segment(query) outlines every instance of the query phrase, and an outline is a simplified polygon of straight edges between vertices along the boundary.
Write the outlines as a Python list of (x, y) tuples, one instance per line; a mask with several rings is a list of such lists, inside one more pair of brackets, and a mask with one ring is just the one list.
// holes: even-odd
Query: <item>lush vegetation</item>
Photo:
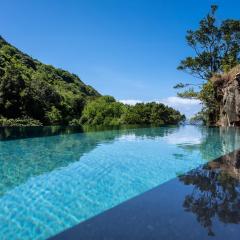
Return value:
[(81, 118), (81, 122), (82, 124), (93, 125), (119, 125), (121, 122), (121, 117), (124, 111), (124, 106), (121, 102), (116, 102), (114, 98), (110, 96), (104, 96), (92, 101), (88, 102), (85, 107)]
[(6, 119), (8, 118), (0, 118), (0, 126), (12, 127), (19, 126), (42, 126), (42, 123), (39, 121), (34, 119), (26, 118)]
[[(0, 121), (0, 125), (4, 124), (11, 125), (18, 125), (20, 119), (24, 119), (23, 124), (30, 125), (42, 124), (46, 125), (61, 124), (68, 124), (73, 118), (80, 118), (85, 103), (88, 99), (101, 95), (91, 87), (86, 85), (75, 75), (61, 69), (57, 69), (50, 65), (45, 65), (23, 53), (14, 47), (7, 43), (4, 39), (0, 37), (0, 118), (4, 118)], [(6, 119), (12, 119), (7, 122)]]
[(116, 101), (113, 97), (108, 96), (104, 96), (88, 102), (85, 107), (81, 118), (79, 123), (90, 125), (116, 125), (125, 124), (129, 125), (134, 124), (140, 124), (144, 125), (151, 124), (157, 125), (164, 124), (176, 124), (181, 121), (185, 120), (185, 116), (180, 114), (181, 113), (177, 111), (160, 103), (153, 102), (144, 104), (145, 103), (139, 103), (133, 106), (127, 105)]
[(137, 104), (134, 106), (128, 106), (116, 101), (112, 96), (102, 96), (95, 90), (91, 87), (86, 85), (75, 75), (63, 70), (55, 68), (50, 65), (45, 65), (23, 53), (8, 43), (0, 36), (0, 126), (23, 126), (62, 125), (117, 126), (123, 124), (175, 124), (185, 119), (179, 112), (162, 104), (153, 103), (141, 104)]
[(203, 111), (197, 115), (207, 123), (212, 122), (216, 122), (219, 114), (219, 104), (216, 98), (211, 78), (217, 75), (228, 71), (235, 66), (240, 63), (240, 20), (227, 19), (219, 22), (216, 18), (217, 5), (212, 5), (210, 13), (200, 21), (199, 27), (196, 31), (188, 30), (186, 38), (187, 43), (193, 50), (194, 56), (190, 56), (181, 61), (178, 69), (186, 72), (192, 75), (196, 79), (201, 80), (194, 83), (180, 83), (175, 86), (175, 88), (184, 88), (186, 89), (178, 94), (180, 97), (200, 99), (203, 103)]

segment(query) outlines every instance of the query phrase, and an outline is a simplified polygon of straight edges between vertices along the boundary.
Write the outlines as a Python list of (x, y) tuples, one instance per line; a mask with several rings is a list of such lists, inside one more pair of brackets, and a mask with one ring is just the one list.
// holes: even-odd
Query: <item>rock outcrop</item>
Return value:
[(231, 71), (227, 74), (222, 75), (215, 79), (214, 82), (214, 86), (216, 93), (216, 98), (219, 103), (219, 119), (216, 125), (221, 126), (240, 126), (240, 66), (237, 66)]

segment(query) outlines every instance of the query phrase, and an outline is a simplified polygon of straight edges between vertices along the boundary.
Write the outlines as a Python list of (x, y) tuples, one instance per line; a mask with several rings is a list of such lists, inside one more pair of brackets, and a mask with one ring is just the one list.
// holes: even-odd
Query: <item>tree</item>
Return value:
[(81, 121), (82, 124), (91, 125), (95, 126), (98, 125), (111, 126), (115, 125), (119, 125), (121, 122), (121, 115), (123, 114), (124, 110), (124, 104), (117, 102), (116, 101), (113, 97), (109, 96), (103, 96), (88, 102), (85, 107), (82, 114)]
[(60, 102), (61, 98), (51, 85), (45, 82), (40, 79), (36, 78), (37, 79), (32, 79), (32, 80), (24, 90), (22, 95), (23, 95), (24, 106), (26, 114), (29, 116), (35, 119), (37, 119), (44, 123), (49, 124), (53, 118), (52, 118), (48, 116), (50, 111), (52, 111), (52, 107), (55, 106), (55, 107), (59, 107)]
[(181, 113), (163, 104), (154, 102), (150, 102), (152, 103), (139, 103), (133, 106), (127, 106), (127, 107), (122, 117), (122, 122), (126, 124), (151, 124), (155, 125), (170, 124), (176, 124), (180, 122), (185, 120), (185, 116), (180, 114)]
[[(215, 224), (217, 222), (221, 222), (225, 224), (240, 224), (240, 212), (239, 208), (240, 196), (240, 187), (238, 179), (230, 175), (231, 171), (236, 172), (238, 171), (238, 167), (230, 164), (236, 159), (231, 160), (229, 165), (229, 159), (225, 162), (221, 158), (218, 162), (210, 163), (204, 166), (191, 171), (186, 174), (179, 177), (179, 180), (186, 185), (190, 185), (193, 189), (185, 197), (183, 204), (184, 211), (190, 212), (196, 215), (196, 219), (202, 227), (206, 228), (209, 236), (215, 236), (218, 232), (214, 230)], [(221, 164), (223, 165), (221, 169)]]
[(25, 86), (25, 83), (20, 73), (17, 68), (14, 68), (10, 66), (9, 66), (5, 68), (4, 73), (2, 77), (0, 77), (0, 113), (5, 116), (7, 117), (14, 118), (21, 116), (22, 104), (22, 92)]
[(124, 124), (129, 125), (134, 124), (140, 124), (147, 125), (152, 124), (156, 125), (167, 124), (176, 124), (180, 122), (185, 120), (185, 116), (180, 114), (181, 113), (171, 108), (160, 103), (154, 103), (156, 102), (148, 103), (139, 103), (133, 106), (127, 105), (116, 101), (113, 97), (109, 96), (103, 96), (88, 102), (84, 108), (83, 113), (81, 119), (81, 123), (83, 124), (96, 126), (97, 125), (101, 125), (110, 126)]
[[(36, 120), (41, 124), (47, 125), (58, 124), (66, 124), (75, 119), (80, 119), (85, 102), (100, 95), (99, 93), (90, 86), (84, 84), (77, 75), (68, 72), (61, 69), (54, 68), (53, 66), (44, 64), (34, 59), (20, 51), (8, 43), (0, 36), (0, 118), (4, 119), (2, 121), (5, 125), (9, 119), (8, 125), (13, 125), (15, 120), (15, 124), (24, 125), (29, 119), (29, 125), (33, 124), (32, 120)], [(24, 123), (19, 121), (19, 119), (24, 119)]]
[(179, 63), (178, 69), (188, 73), (194, 77), (200, 79), (202, 82), (195, 84), (185, 84), (181, 83), (176, 85), (175, 88), (181, 88), (188, 87), (188, 90), (178, 95), (181, 97), (200, 98), (199, 91), (195, 90), (194, 86), (199, 86), (201, 91), (203, 85), (215, 74), (218, 74), (229, 70), (240, 62), (240, 21), (229, 19), (223, 21), (218, 24), (215, 14), (218, 7), (215, 5), (211, 5), (211, 10), (206, 17), (201, 20), (198, 29), (194, 31), (192, 30), (187, 31), (186, 39), (187, 43), (193, 50), (195, 55), (187, 57)]

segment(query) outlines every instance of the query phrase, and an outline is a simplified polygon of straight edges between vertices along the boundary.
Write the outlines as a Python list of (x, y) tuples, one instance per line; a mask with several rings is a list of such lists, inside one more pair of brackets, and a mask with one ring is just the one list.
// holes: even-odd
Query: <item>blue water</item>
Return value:
[(45, 239), (100, 213), (190, 170), (236, 149), (240, 148), (240, 131), (236, 128), (209, 128), (189, 126), (170, 127), (135, 129), (70, 134), (0, 141), (0, 239)]

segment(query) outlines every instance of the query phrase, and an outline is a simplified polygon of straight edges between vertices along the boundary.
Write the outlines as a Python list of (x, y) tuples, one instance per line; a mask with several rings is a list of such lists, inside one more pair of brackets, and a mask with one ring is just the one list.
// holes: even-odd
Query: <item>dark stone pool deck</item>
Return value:
[(123, 203), (109, 210), (79, 224), (51, 238), (51, 240), (162, 240), (186, 240), (190, 239), (197, 240), (211, 239), (232, 240), (240, 240), (240, 151), (235, 151), (187, 173)]

